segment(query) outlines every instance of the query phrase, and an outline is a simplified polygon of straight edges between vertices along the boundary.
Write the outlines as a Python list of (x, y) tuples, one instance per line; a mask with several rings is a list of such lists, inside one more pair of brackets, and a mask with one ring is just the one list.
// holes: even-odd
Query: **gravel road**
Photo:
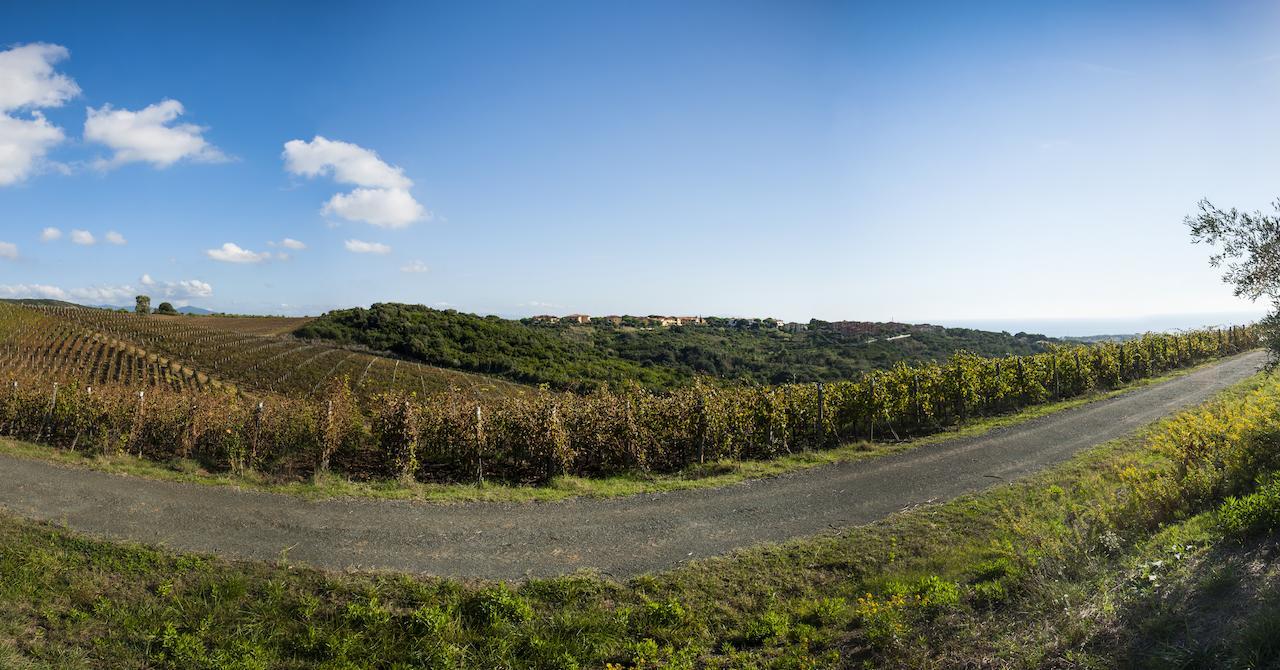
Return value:
[(129, 540), (233, 558), (273, 560), (285, 553), (290, 561), (332, 569), (383, 569), (448, 576), (512, 579), (562, 574), (590, 567), (618, 577), (670, 568), (684, 561), (874, 521), (912, 504), (944, 500), (1023, 476), (1067, 459), (1081, 450), (1127, 434), (1177, 410), (1200, 403), (1218, 391), (1255, 373), (1265, 361), (1263, 352), (1242, 355), (1173, 380), (976, 437), (946, 441), (876, 458), (822, 467), (721, 488), (612, 499), (519, 504), (475, 503), (445, 505), (412, 502), (345, 499), (312, 502), (282, 495), (120, 476), (0, 455), (0, 508), (18, 516), (53, 522), (98, 537)]

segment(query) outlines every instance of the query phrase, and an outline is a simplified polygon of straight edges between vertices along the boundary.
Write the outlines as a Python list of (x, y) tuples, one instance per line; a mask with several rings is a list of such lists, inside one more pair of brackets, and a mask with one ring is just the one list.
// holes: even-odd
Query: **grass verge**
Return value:
[(1102, 445), (1038, 476), (836, 534), (750, 550), (623, 582), (583, 574), (511, 585), (379, 574), (333, 574), (282, 564), (238, 563), (92, 540), (51, 527), (0, 517), (0, 664), (14, 667), (331, 668), (487, 668), (1172, 667), (1265, 667), (1276, 662), (1280, 607), (1277, 603), (1276, 539), (1267, 505), (1279, 497), (1265, 487), (1280, 464), (1280, 378), (1259, 375), (1219, 395), (1214, 401), (1156, 424), (1140, 435)]
[(209, 472), (193, 460), (178, 460), (162, 463), (125, 454), (107, 455), (73, 452), (0, 437), (0, 454), (42, 460), (117, 474), (206, 485), (229, 486), (292, 495), (312, 500), (345, 497), (408, 500), (442, 503), (477, 501), (514, 502), (548, 502), (577, 497), (603, 498), (720, 487), (755, 479), (771, 477), (829, 464), (872, 458), (945, 440), (973, 437), (1175, 379), (1229, 359), (1219, 359), (1190, 368), (1173, 371), (1161, 376), (1136, 380), (1116, 389), (1030, 407), (1006, 415), (978, 418), (924, 437), (898, 442), (853, 442), (832, 449), (800, 452), (772, 460), (714, 462), (669, 474), (636, 473), (602, 478), (562, 476), (543, 486), (510, 486), (492, 482), (482, 486), (463, 484), (437, 484), (391, 480), (361, 481), (330, 473), (304, 481), (282, 481), (254, 471), (241, 474)]

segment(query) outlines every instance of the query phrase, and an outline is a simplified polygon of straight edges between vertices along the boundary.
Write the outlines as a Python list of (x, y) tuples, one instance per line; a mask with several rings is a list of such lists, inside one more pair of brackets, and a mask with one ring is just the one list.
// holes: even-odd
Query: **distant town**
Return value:
[(808, 331), (811, 326), (851, 335), (884, 335), (890, 332), (902, 333), (902, 335), (885, 339), (898, 339), (912, 332), (943, 331), (945, 327), (931, 324), (912, 324), (893, 322), (842, 321), (830, 322), (814, 320), (807, 323), (789, 322), (774, 318), (745, 318), (651, 315), (645, 316), (615, 315), (595, 316), (584, 314), (570, 314), (565, 316), (547, 315), (538, 315), (523, 320), (531, 323), (548, 324), (629, 326), (639, 328), (702, 326), (758, 328), (764, 327), (796, 332)]

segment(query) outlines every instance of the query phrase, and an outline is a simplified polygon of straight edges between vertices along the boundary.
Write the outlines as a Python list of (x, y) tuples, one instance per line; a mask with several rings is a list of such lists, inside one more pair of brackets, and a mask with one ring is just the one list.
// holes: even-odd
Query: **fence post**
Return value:
[(484, 477), (483, 446), (484, 447), (483, 419), (481, 406), (477, 405), (475, 410), (476, 422), (476, 448), (477, 470), (477, 485), (483, 487), (485, 482)]
[(53, 431), (49, 426), (50, 421), (52, 420), (53, 414), (56, 408), (56, 404), (59, 385), (57, 381), (53, 382), (51, 401), (50, 406), (45, 415), (39, 432), (36, 439), (38, 441), (44, 437), (47, 428), (51, 438)]
[(819, 449), (825, 446), (824, 395), (824, 387), (822, 382), (817, 382), (817, 445)]
[(912, 382), (912, 397), (914, 420), (917, 429), (921, 427), (922, 423), (921, 417), (922, 411), (919, 393), (919, 383), (918, 374), (913, 373)]
[(705, 464), (705, 412), (704, 399), (700, 389), (694, 389), (698, 394), (696, 409), (697, 456), (699, 465)]
[(875, 405), (875, 377), (871, 376), (869, 379), (869, 434), (868, 442), (874, 442)]
[(1051, 359), (1051, 371), (1053, 387), (1053, 393), (1054, 399), (1060, 398), (1060, 387), (1057, 364), (1056, 351)]
[(143, 447), (139, 438), (139, 434), (141, 430), (143, 418), (145, 397), (145, 391), (141, 390), (138, 393), (138, 405), (130, 438), (131, 443), (136, 443), (138, 447), (138, 458), (143, 456), (142, 451)]
[(995, 399), (999, 397), (1002, 378), (1002, 370), (1001, 361), (997, 360), (995, 363), (994, 377), (995, 381), (994, 390), (994, 397), (989, 401), (988, 405), (996, 405)]
[(255, 407), (254, 414), (254, 424), (250, 450), (250, 463), (251, 467), (257, 460), (258, 445), (260, 433), (261, 420), (264, 407), (264, 401), (259, 401)]

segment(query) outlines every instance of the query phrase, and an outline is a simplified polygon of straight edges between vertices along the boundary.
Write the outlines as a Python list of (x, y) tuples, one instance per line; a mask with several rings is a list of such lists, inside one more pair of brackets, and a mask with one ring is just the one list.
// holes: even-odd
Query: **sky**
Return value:
[(1262, 309), (1233, 296), (1181, 222), (1202, 197), (1224, 206), (1266, 210), (1280, 193), (1280, 6), (1273, 2), (987, 3), (724, 2), (280, 3), (77, 3), (0, 1), (0, 297), (59, 297), (88, 304), (132, 304), (132, 295), (234, 312), (300, 314), (391, 300), (498, 315), (654, 313), (926, 322), (1069, 334), (1080, 328), (1127, 332), (1153, 323), (1182, 328), (1258, 314)]

